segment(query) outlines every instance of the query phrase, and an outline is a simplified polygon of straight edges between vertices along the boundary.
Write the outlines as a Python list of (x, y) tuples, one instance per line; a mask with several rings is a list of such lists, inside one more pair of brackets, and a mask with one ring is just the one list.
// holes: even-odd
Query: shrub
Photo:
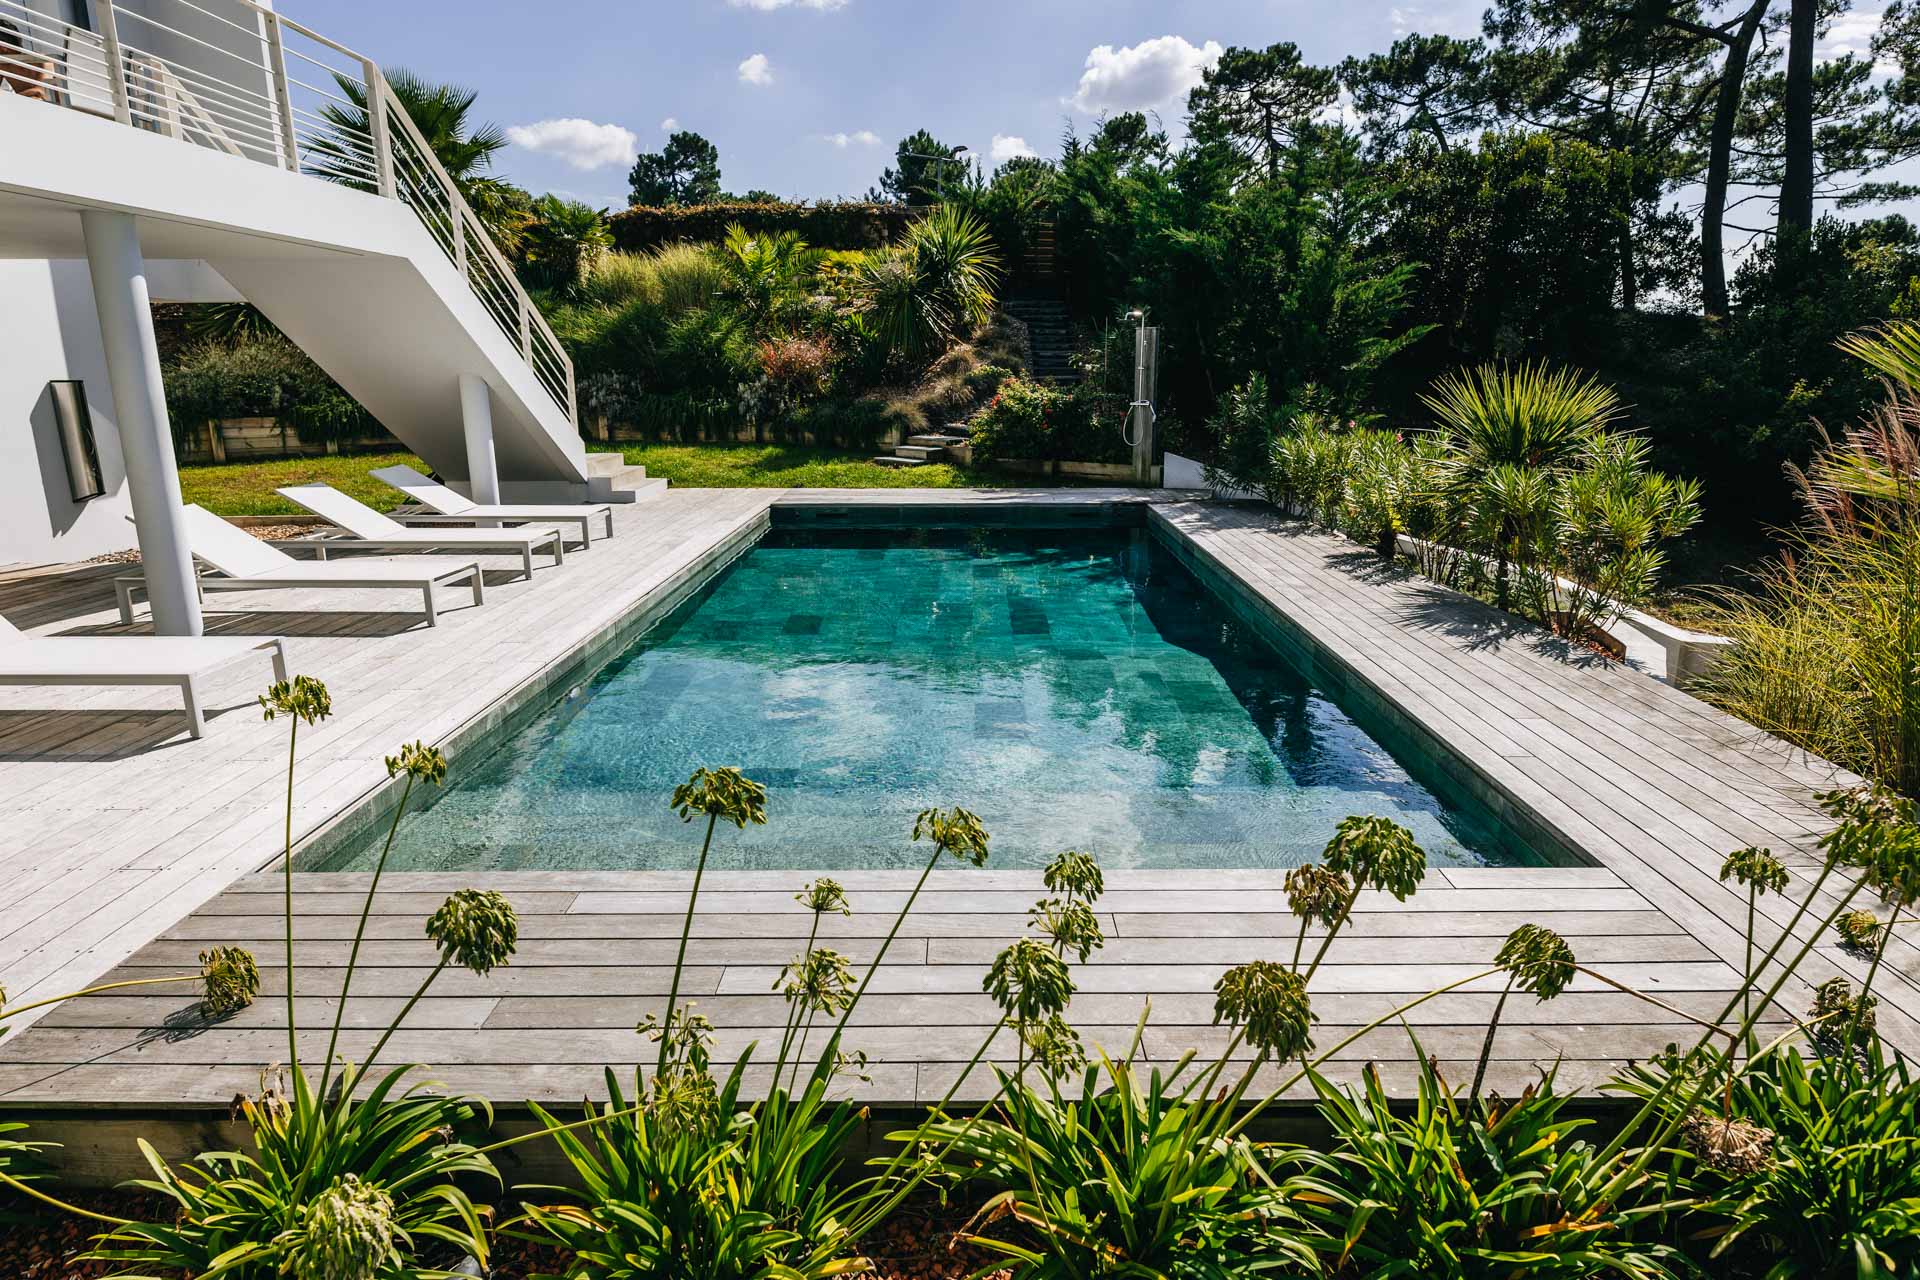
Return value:
[(1125, 402), (1085, 386), (1064, 389), (1009, 374), (1001, 379), (992, 399), (970, 421), (975, 456), (983, 460), (1010, 459), (1052, 461), (1120, 462), (1131, 456), (1120, 429), (1126, 410)]
[(294, 344), (275, 333), (226, 345), (210, 343), (189, 349), (164, 372), (169, 414), (177, 443), (212, 421), (242, 417), (287, 417), (296, 427), (303, 443), (320, 444), (364, 434), (378, 424)]
[(792, 231), (811, 244), (833, 250), (855, 250), (876, 248), (898, 242), (923, 211), (890, 204), (826, 201), (803, 205), (784, 202), (738, 202), (664, 207), (636, 206), (610, 216), (609, 227), (616, 246), (625, 252), (643, 252), (682, 242), (702, 244), (720, 241), (729, 225), (738, 224), (753, 234)]
[(535, 199), (520, 242), (526, 273), (539, 285), (571, 293), (593, 274), (611, 242), (603, 211), (582, 202), (564, 199), (550, 194)]

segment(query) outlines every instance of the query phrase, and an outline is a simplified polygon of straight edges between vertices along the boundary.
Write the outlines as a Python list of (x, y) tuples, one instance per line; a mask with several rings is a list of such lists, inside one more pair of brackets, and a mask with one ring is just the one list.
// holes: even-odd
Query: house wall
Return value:
[[(0, 565), (69, 562), (134, 545), (124, 470), (89, 273), (85, 261), (0, 260), (0, 425)], [(73, 379), (84, 382), (105, 488), (103, 495), (77, 504), (72, 500), (48, 382)]]

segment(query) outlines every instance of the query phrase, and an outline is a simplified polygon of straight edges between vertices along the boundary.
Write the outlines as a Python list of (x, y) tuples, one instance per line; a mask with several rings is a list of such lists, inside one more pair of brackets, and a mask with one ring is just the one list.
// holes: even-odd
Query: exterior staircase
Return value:
[(1026, 324), (1029, 331), (1032, 349), (1031, 373), (1035, 378), (1056, 383), (1078, 382), (1079, 376), (1070, 359), (1072, 349), (1069, 311), (1066, 303), (1057, 297), (1030, 295), (1005, 299), (1001, 304), (1002, 311)]
[(665, 478), (648, 478), (645, 466), (627, 466), (621, 453), (614, 452), (586, 454), (586, 469), (589, 501), (597, 503), (631, 503), (648, 501), (664, 494), (669, 483)]
[(953, 447), (968, 444), (970, 431), (962, 424), (951, 424), (941, 433), (917, 434), (909, 437), (907, 442), (896, 446), (893, 454), (877, 456), (872, 460), (878, 465), (895, 468), (914, 467), (950, 461), (952, 457), (950, 451)]

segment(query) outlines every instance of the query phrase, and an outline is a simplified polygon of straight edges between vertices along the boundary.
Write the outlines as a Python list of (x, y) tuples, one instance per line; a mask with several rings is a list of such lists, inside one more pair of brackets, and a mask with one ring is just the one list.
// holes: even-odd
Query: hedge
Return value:
[(711, 243), (722, 240), (730, 224), (739, 223), (752, 232), (794, 230), (811, 246), (827, 249), (866, 249), (894, 243), (923, 211), (899, 205), (847, 201), (809, 204), (733, 202), (686, 206), (636, 206), (610, 216), (609, 224), (617, 249), (629, 252), (644, 251), (675, 242)]

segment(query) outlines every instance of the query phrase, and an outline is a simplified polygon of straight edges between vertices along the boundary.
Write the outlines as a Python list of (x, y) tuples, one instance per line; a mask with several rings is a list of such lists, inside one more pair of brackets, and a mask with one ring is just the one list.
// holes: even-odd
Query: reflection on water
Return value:
[[(699, 842), (666, 808), (671, 789), (697, 766), (737, 765), (769, 788), (769, 825), (716, 841), (715, 866), (840, 868), (918, 865), (907, 839), (914, 813), (933, 804), (974, 808), (992, 832), (995, 865), (1038, 866), (1064, 847), (1092, 850), (1110, 867), (1287, 867), (1315, 857), (1341, 816), (1383, 812), (1412, 827), (1437, 864), (1475, 864), (1503, 856), (1489, 826), (1445, 806), (1142, 531), (957, 530), (918, 532), (777, 531), (576, 694), (475, 766), (431, 808), (404, 823), (391, 865), (399, 869), (688, 867)], [(332, 870), (368, 866), (371, 849), (329, 860)]]

